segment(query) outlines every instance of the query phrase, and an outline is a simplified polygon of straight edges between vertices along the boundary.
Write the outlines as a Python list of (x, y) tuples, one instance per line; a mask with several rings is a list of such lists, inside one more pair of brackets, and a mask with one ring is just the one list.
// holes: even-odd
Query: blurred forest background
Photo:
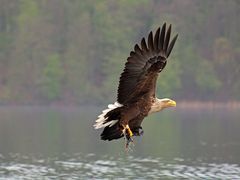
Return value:
[(173, 34), (178, 33), (179, 37), (175, 47), (170, 57), (170, 61), (158, 80), (158, 97), (171, 97), (178, 100), (195, 101), (233, 101), (240, 100), (240, 11), (240, 0), (219, 0), (215, 1), (203, 0), (94, 0), (0, 0), (0, 104), (50, 104), (54, 103), (67, 104), (89, 104), (115, 101), (119, 77), (128, 56), (135, 44), (140, 42), (141, 38), (148, 35), (149, 31), (155, 30), (165, 22), (173, 24)]

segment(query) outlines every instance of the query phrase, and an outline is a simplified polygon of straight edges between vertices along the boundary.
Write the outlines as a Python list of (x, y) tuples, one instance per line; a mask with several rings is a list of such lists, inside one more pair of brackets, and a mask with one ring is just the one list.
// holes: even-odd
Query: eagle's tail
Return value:
[(116, 124), (110, 127), (109, 126), (105, 127), (101, 135), (101, 139), (104, 140), (108, 140), (110, 141), (114, 139), (118, 139), (124, 136), (124, 135), (121, 129), (120, 128), (119, 122), (116, 123)]
[(94, 125), (95, 129), (105, 128), (104, 129), (101, 135), (101, 139), (104, 140), (108, 140), (117, 139), (123, 137), (123, 134), (121, 128), (120, 130), (119, 120), (121, 115), (122, 105), (117, 102), (116, 102), (113, 104), (108, 105), (108, 109), (104, 110), (101, 115), (98, 116), (98, 119), (97, 119), (95, 124)]

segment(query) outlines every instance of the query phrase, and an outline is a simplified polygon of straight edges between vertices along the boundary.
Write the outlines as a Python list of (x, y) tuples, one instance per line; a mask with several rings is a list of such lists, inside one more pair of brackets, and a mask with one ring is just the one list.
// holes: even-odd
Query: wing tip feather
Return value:
[(126, 98), (127, 96), (128, 98), (136, 85), (137, 82), (136, 79), (139, 79), (136, 74), (141, 75), (146, 63), (147, 63), (150, 58), (151, 60), (153, 56), (161, 56), (165, 58), (167, 58), (170, 54), (173, 48), (178, 37), (178, 34), (173, 37), (175, 38), (171, 39), (172, 25), (171, 23), (166, 29), (166, 27), (167, 23), (165, 21), (162, 26), (158, 27), (154, 34), (151, 30), (147, 37), (143, 37), (140, 42), (141, 43), (135, 44), (134, 49), (130, 54), (130, 56), (125, 64), (125, 67), (120, 77), (118, 91), (118, 100), (120, 103), (124, 103), (127, 101)]

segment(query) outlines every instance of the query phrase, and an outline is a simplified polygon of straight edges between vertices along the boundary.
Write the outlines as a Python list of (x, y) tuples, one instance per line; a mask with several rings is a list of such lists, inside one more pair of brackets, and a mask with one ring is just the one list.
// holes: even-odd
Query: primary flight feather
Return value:
[(177, 39), (178, 35), (175, 35), (170, 42), (171, 34), (171, 26), (170, 24), (166, 31), (166, 23), (161, 27), (158, 28), (154, 36), (152, 32), (150, 32), (146, 42), (145, 38), (142, 39), (140, 45), (136, 44), (133, 51), (131, 51), (122, 74), (121, 74), (119, 83), (117, 101), (113, 104), (108, 105), (108, 109), (104, 110), (101, 115), (100, 114), (94, 125), (95, 129), (104, 128), (104, 129), (101, 135), (101, 139), (108, 140), (118, 139), (122, 137), (126, 137), (126, 148), (132, 140), (132, 136), (139, 136), (143, 134), (143, 131), (141, 125), (143, 119), (151, 113), (160, 111), (165, 108), (176, 106), (176, 102), (168, 98), (158, 99), (155, 94), (156, 90), (156, 84), (158, 75), (165, 67), (167, 63), (167, 59), (171, 52)]

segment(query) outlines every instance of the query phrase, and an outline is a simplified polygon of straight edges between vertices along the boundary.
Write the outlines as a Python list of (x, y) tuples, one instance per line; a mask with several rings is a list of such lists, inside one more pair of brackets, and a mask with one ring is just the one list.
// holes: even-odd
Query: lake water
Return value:
[(99, 136), (102, 131), (95, 131), (92, 127), (95, 119), (104, 107), (10, 107), (0, 107), (0, 179), (112, 179), (116, 178), (125, 179), (216, 179), (240, 179), (240, 110), (220, 109), (209, 110), (205, 109), (200, 110), (172, 108), (150, 116), (144, 120), (143, 126), (144, 132), (144, 136), (134, 138), (134, 146), (128, 153), (124, 149), (124, 139), (108, 142), (100, 140)]

